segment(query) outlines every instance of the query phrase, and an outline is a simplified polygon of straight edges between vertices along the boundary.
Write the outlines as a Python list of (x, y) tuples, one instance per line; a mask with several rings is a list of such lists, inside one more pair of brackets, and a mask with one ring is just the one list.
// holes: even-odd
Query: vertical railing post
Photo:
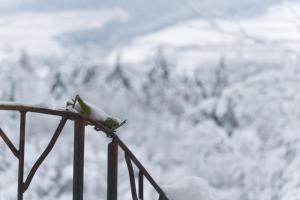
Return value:
[(80, 119), (75, 119), (74, 130), (74, 151), (73, 172), (73, 200), (83, 200), (83, 194), (84, 174), (84, 149), (85, 129), (85, 124), (83, 120), (79, 118)]
[(144, 198), (144, 186), (143, 175), (142, 171), (139, 171), (139, 179), (138, 177), (139, 185), (138, 194), (139, 200), (143, 200)]
[(118, 144), (116, 140), (114, 138), (112, 142), (108, 144), (108, 152), (107, 159), (108, 157), (107, 166), (107, 200), (117, 200), (117, 192), (118, 170)]
[(26, 112), (21, 112), (20, 121), (20, 128), (19, 145), (18, 158), (19, 162), (18, 169), (18, 200), (23, 200), (24, 186), (23, 177), (24, 179), (24, 158), (25, 142), (25, 138), (26, 120)]

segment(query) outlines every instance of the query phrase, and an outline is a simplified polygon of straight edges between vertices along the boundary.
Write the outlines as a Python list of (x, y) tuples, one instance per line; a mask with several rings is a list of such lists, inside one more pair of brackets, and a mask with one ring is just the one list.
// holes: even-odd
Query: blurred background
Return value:
[[(157, 181), (162, 185), (170, 184), (175, 180), (189, 175), (201, 177), (206, 180), (219, 200), (300, 200), (300, 84), (300, 0), (176, 0), (172, 1), (158, 0), (2, 0), (0, 7), (0, 100), (39, 104), (60, 108), (77, 93), (87, 100), (122, 119), (128, 119), (128, 123), (120, 129), (118, 134), (129, 146)], [(39, 170), (24, 198), (34, 200), (72, 200), (72, 152), (73, 145), (72, 124), (68, 124), (56, 146)], [(106, 199), (106, 153), (107, 141), (104, 136), (88, 127), (86, 139), (85, 199)], [(46, 146), (60, 119), (31, 114), (28, 121), (25, 165), (25, 175)], [(0, 144), (0, 200), (16, 200), (17, 162), (1, 139)], [(18, 145), (19, 114), (10, 112), (0, 112), (0, 126)], [(119, 186), (119, 199), (130, 199), (129, 180), (124, 161), (120, 155)], [(154, 191), (149, 187), (146, 192), (147, 199), (154, 199)]]

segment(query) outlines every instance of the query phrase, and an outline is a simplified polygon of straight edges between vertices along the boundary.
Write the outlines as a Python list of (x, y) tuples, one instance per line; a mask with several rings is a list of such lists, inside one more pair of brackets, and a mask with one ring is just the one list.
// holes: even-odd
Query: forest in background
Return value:
[[(300, 106), (299, 84), (300, 78), (299, 57), (297, 48), (284, 45), (270, 36), (263, 38), (254, 36), (240, 28), (238, 34), (233, 34), (234, 42), (226, 45), (207, 45), (200, 43), (199, 46), (157, 45), (144, 54), (139, 54), (139, 62), (132, 62), (127, 57), (128, 53), (134, 45), (115, 50), (108, 60), (102, 49), (86, 47), (65, 48), (63, 56), (37, 56), (24, 49), (10, 56), (10, 47), (2, 48), (1, 52), (8, 51), (7, 55), (2, 54), (0, 62), (0, 100), (21, 102), (33, 104), (44, 104), (51, 107), (62, 108), (69, 99), (78, 93), (85, 99), (122, 119), (128, 119), (128, 123), (120, 129), (118, 134), (128, 145), (160, 184), (166, 185), (181, 177), (190, 175), (201, 177), (207, 181), (219, 200), (294, 200), (300, 198), (299, 188), (300, 142), (299, 134)], [(28, 199), (71, 199), (72, 189), (72, 124), (68, 124), (52, 153), (38, 172), (25, 196)], [(103, 135), (95, 132), (90, 126), (87, 131), (85, 193), (85, 199), (106, 199), (106, 149), (107, 141)], [(43, 117), (31, 114), (28, 123), (28, 143), (26, 149), (25, 165), (27, 172), (48, 143), (59, 119)], [(0, 145), (0, 179), (5, 181), (0, 181), (0, 199), (16, 199), (17, 162), (1, 140)], [(0, 125), (16, 145), (18, 140), (18, 113), (0, 112)], [(124, 160), (121, 156), (119, 176), (119, 196), (123, 199), (129, 199), (129, 182)], [(213, 28), (224, 35), (226, 31), (218, 24)], [(146, 196), (153, 197), (153, 190), (148, 187)], [(208, 49), (216, 53), (212, 57), (207, 56)]]

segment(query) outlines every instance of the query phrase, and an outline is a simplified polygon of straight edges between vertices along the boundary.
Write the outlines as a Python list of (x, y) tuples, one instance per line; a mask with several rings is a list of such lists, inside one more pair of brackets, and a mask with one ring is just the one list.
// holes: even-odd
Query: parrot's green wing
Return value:
[(78, 102), (82, 110), (81, 113), (84, 114), (88, 115), (89, 117), (91, 114), (91, 108), (83, 101), (79, 95), (76, 95), (75, 100), (76, 101)]
[(127, 122), (126, 121), (125, 119), (122, 123), (117, 122), (119, 121), (111, 117), (109, 117), (103, 122), (104, 124), (104, 125), (113, 130), (115, 130)]

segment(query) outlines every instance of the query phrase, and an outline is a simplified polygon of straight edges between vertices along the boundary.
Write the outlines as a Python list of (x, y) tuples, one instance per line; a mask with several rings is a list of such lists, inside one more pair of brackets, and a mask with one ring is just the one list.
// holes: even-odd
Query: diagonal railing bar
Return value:
[(27, 178), (24, 184), (23, 191), (24, 192), (27, 190), (36, 172), (45, 159), (51, 151), (53, 148), (57, 140), (65, 125), (68, 119), (67, 117), (62, 117), (62, 118), (54, 134), (49, 143), (44, 151), (40, 156), (31, 169)]
[(160, 195), (158, 200), (168, 200), (165, 196), (161, 195)]
[(19, 153), (18, 151), (11, 141), (8, 137), (3, 131), (0, 127), (0, 136), (12, 152), (18, 159), (18, 155)]
[(125, 153), (125, 158), (129, 174), (129, 175), (131, 190), (132, 199), (134, 200), (138, 200), (136, 189), (135, 179), (134, 172), (133, 168), (132, 163), (128, 154), (127, 153), (126, 151)]
[(112, 137), (116, 140), (117, 140), (119, 145), (123, 150), (123, 151), (127, 153), (127, 155), (142, 172), (144, 176), (150, 183), (163, 199), (168, 200), (168, 199), (164, 192), (159, 186), (156, 182), (151, 176), (141, 163), (139, 161), (130, 150), (123, 142), (123, 141), (119, 139), (119, 138), (116, 134), (112, 134)]

